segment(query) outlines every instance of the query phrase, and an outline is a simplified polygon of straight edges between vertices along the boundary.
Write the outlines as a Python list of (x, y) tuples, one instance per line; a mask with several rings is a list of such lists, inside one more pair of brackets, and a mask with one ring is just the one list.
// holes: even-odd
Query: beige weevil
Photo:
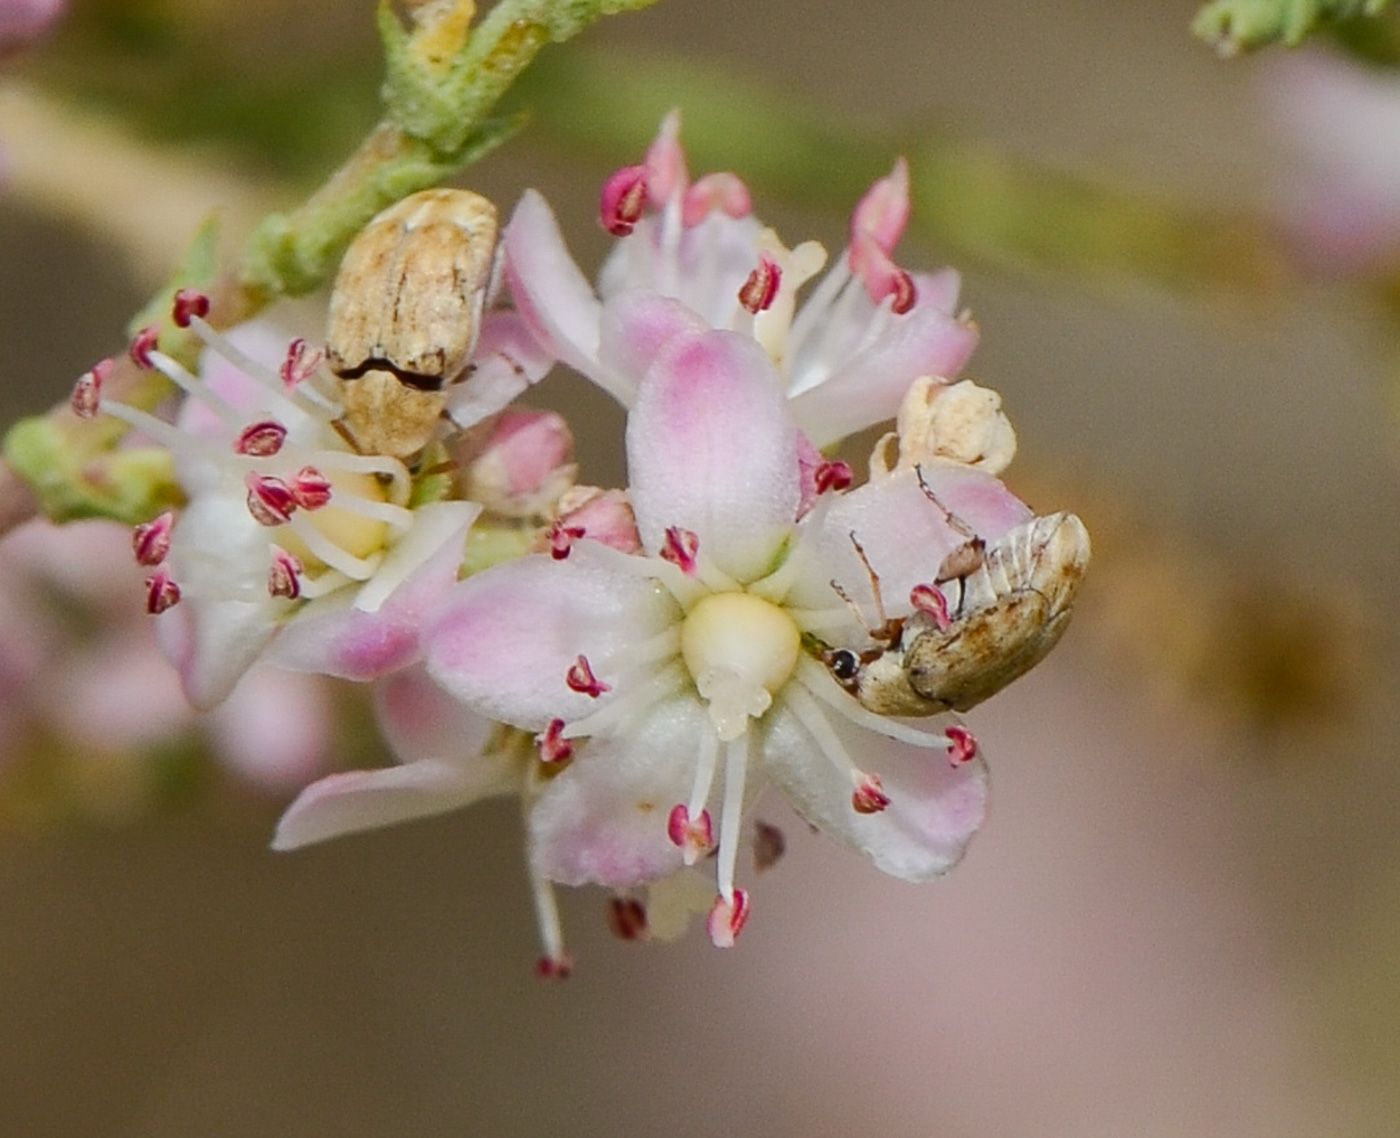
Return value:
[(822, 653), (833, 676), (869, 710), (881, 715), (918, 716), (970, 709), (1025, 673), (1048, 653), (1064, 632), (1091, 554), (1088, 533), (1077, 515), (1058, 513), (1024, 522), (990, 545), (972, 541), (949, 554), (937, 583), (958, 582), (958, 602), (947, 614), (919, 611), (874, 633), (888, 639), (887, 645), (861, 654), (844, 648)]
[(447, 405), (447, 386), (461, 378), (475, 349), (484, 307), (494, 284), (499, 224), (496, 209), (488, 199), (467, 190), (441, 188), (417, 192), (379, 213), (353, 241), (342, 260), (331, 297), (327, 334), (327, 362), (341, 382), (345, 427), (359, 451), (408, 458), (428, 444)]

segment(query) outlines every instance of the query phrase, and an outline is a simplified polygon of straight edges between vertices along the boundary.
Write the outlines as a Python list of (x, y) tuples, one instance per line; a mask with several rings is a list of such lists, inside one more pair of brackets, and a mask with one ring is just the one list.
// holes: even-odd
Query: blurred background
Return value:
[[(1400, 718), (1395, 713), (1400, 534), (1395, 383), (1400, 271), (1384, 190), (1400, 201), (1400, 100), (1327, 57), (1269, 52), (1225, 62), (1188, 34), (1193, 5), (1142, 0), (767, 0), (664, 0), (545, 53), (511, 99), (534, 110), (530, 127), (468, 176), (506, 208), (529, 185), (551, 199), (581, 264), (596, 267), (608, 243), (596, 224), (596, 189), (615, 166), (639, 160), (664, 110), (681, 105), (693, 170), (737, 169), (789, 245), (810, 235), (839, 250), (849, 207), (900, 152), (913, 166), (916, 221), (899, 257), (908, 266), (956, 265), (984, 338), (967, 375), (1001, 391), (1022, 445), (1007, 481), (1041, 511), (1075, 509), (1094, 534), (1096, 560), (1072, 630), (1046, 664), (970, 716), (994, 769), (993, 814), (957, 873), (930, 887), (903, 885), (808, 833), (775, 798), (762, 813), (788, 833), (788, 856), (756, 886), (755, 916), (733, 952), (715, 951), (698, 928), (678, 944), (643, 948), (611, 940), (601, 892), (562, 898), (576, 972), (565, 985), (540, 983), (513, 802), (282, 855), (266, 848), (275, 817), (303, 782), (330, 768), (386, 760), (356, 693), (281, 676), (209, 719), (182, 711), (172, 676), (151, 666), (137, 573), (115, 574), (126, 532), (103, 524), (7, 538), (0, 555), (0, 1135), (134, 1138), (419, 1135), (828, 1135), (960, 1138), (1382, 1138), (1400, 1115)], [(7, 421), (63, 398), (77, 374), (125, 344), (124, 323), (166, 275), (203, 216), (217, 208), (235, 243), (263, 211), (298, 202), (374, 121), (380, 66), (369, 0), (75, 0), (44, 42), (0, 59), (0, 383)], [(587, 482), (621, 483), (620, 412), (584, 384), (554, 376), (530, 400), (566, 411)], [(315, 298), (273, 311), (290, 330), (320, 337)], [(1341, 177), (1373, 158), (1369, 198)], [(1383, 57), (1392, 24), (1372, 20), (1369, 54)]]

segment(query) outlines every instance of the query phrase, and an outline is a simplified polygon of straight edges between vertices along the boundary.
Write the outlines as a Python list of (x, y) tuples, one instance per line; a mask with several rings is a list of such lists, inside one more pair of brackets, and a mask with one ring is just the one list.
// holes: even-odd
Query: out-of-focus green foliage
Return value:
[(1309, 34), (1325, 23), (1347, 20), (1360, 16), (1375, 16), (1387, 7), (1391, 0), (1214, 0), (1199, 12), (1192, 26), (1193, 32), (1226, 56), (1275, 43), (1297, 46)]
[(626, 57), (583, 49), (540, 62), (516, 89), (535, 113), (535, 133), (620, 163), (638, 161), (666, 109), (684, 108), (683, 140), (696, 170), (728, 168), (739, 172), (763, 197), (844, 213), (900, 153), (908, 158), (914, 182), (914, 232), (956, 261), (976, 260), (1016, 272), (1064, 274), (1081, 283), (1115, 288), (1132, 279), (1180, 290), (1212, 289), (1249, 296), (1271, 288), (1282, 276), (1281, 258), (1261, 220), (1192, 206), (1161, 192), (1028, 161), (983, 142), (928, 124), (888, 124), (879, 128), (830, 113), (830, 109), (682, 61)]

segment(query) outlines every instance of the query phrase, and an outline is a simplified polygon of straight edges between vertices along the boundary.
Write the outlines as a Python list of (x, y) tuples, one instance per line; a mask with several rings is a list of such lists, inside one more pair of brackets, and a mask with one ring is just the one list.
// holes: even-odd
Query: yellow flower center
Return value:
[(800, 648), (800, 634), (793, 620), (778, 606), (745, 592), (711, 593), (696, 604), (687, 615), (681, 629), (681, 654), (702, 698), (707, 701), (712, 721), (721, 740), (736, 740), (747, 728), (748, 719), (760, 717), (771, 705), (773, 696), (787, 681), (795, 669)]

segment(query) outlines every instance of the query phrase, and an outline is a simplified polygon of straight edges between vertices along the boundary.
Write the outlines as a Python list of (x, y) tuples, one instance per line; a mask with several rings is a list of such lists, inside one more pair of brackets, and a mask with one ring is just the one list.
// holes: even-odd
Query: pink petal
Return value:
[(544, 198), (533, 190), (526, 190), (503, 234), (506, 274), (515, 307), (543, 349), (587, 376), (594, 377), (598, 349), (599, 301), (567, 250), (556, 220)]
[[(406, 666), (420, 657), (418, 633), (424, 613), (455, 584), (462, 558), (464, 533), (481, 509), (474, 503), (441, 501), (416, 509), (413, 529), (392, 549), (375, 578), (362, 587), (357, 597), (349, 588), (308, 603), (285, 627), (267, 657), (272, 664), (289, 670), (319, 673), (359, 681), (370, 680)], [(365, 611), (368, 590), (391, 589), (374, 611)], [(409, 572), (395, 572), (413, 564)]]
[(792, 414), (821, 448), (864, 428), (893, 418), (912, 380), (926, 374), (951, 378), (960, 371), (976, 347), (979, 333), (974, 325), (964, 323), (940, 309), (921, 301), (914, 310), (903, 316), (893, 318), (889, 328), (870, 346), (836, 368), (821, 384), (798, 393), (792, 400)]
[[(864, 609), (873, 604), (873, 589), (869, 571), (856, 554), (851, 534), (861, 543), (870, 566), (877, 575), (887, 616), (903, 616), (912, 611), (908, 593), (917, 584), (932, 582), (944, 557), (968, 538), (948, 522), (943, 511), (926, 496), (914, 471), (904, 470), (866, 484), (836, 499), (824, 519), (820, 553), (793, 591), (793, 603), (818, 607), (832, 604), (831, 580), (835, 579)], [(994, 540), (1034, 516), (998, 479), (981, 471), (955, 463), (935, 463), (924, 468), (924, 482), (942, 505), (986, 541)]]
[(429, 677), (425, 669), (420, 666), (394, 673), (376, 682), (372, 689), (374, 708), (379, 729), (399, 762), (406, 763), (432, 758), (459, 758), (476, 755), (482, 751), (496, 725), (450, 696)]
[(649, 289), (626, 289), (605, 303), (602, 312), (599, 353), (602, 374), (607, 377), (606, 388), (626, 406), (632, 406), (641, 381), (667, 342), (683, 333), (700, 333), (708, 328), (702, 318), (680, 301)]
[(915, 285), (918, 305), (922, 307), (926, 305), (950, 314), (956, 315), (961, 287), (961, 276), (955, 268), (946, 267), (932, 273), (916, 272), (910, 273)]
[(287, 849), (347, 833), (441, 813), (467, 805), (485, 796), (519, 790), (524, 777), (518, 755), (510, 751), (486, 750), (494, 725), (442, 692), (421, 669), (412, 669), (387, 677), (374, 686), (375, 707), (379, 725), (403, 765), (389, 769), (348, 772), (327, 777), (307, 788), (280, 820), (273, 847)]
[(882, 871), (907, 881), (925, 881), (945, 873), (955, 865), (985, 817), (987, 790), (986, 768), (979, 758), (954, 768), (941, 745), (927, 750), (869, 732), (832, 711), (826, 717), (849, 757), (868, 773), (878, 775), (891, 802), (880, 813), (862, 814), (852, 808), (852, 781), (819, 751), (813, 739), (788, 709), (771, 713), (764, 755), (764, 768), (806, 820), (827, 835), (868, 855)]
[[(186, 694), (193, 706), (206, 709), (222, 701), (275, 635), (288, 607), (266, 594), (268, 558), (266, 529), (251, 518), (240, 494), (209, 494), (193, 499), (175, 522), (169, 558), (174, 576), (184, 592), (184, 599), (157, 619), (157, 632), (163, 651), (179, 669)], [(223, 599), (239, 592), (261, 599), (247, 601)], [(218, 550), (218, 559), (209, 557), (207, 550)]]
[(520, 315), (505, 310), (489, 313), (484, 321), (468, 378), (448, 386), (447, 413), (458, 426), (467, 427), (479, 422), (505, 407), (548, 372), (554, 363), (554, 357), (534, 335)]
[(649, 709), (644, 720), (631, 722), (625, 732), (590, 739), (578, 746), (572, 764), (552, 781), (531, 812), (530, 827), (534, 867), (549, 879), (568, 885), (595, 883), (623, 889), (663, 878), (682, 868), (682, 853), (668, 836), (669, 811), (690, 793), (699, 736), (712, 729), (697, 700), (681, 695)]
[(255, 667), (207, 720), (218, 760), (243, 780), (265, 791), (286, 792), (299, 789), (327, 768), (334, 746), (334, 706), (327, 682), (312, 677), (294, 675), (269, 668)]
[(390, 768), (334, 774), (307, 787), (281, 817), (271, 846), (284, 851), (348, 833), (374, 829), (413, 819), (432, 816), (461, 808), (483, 797), (511, 789), (500, 776), (504, 758), (496, 755), (493, 760), (469, 764), (443, 759), (428, 759)]
[(600, 706), (599, 701), (569, 688), (564, 679), (582, 654), (602, 680), (609, 682), (608, 658), (668, 627), (675, 620), (674, 603), (660, 594), (650, 579), (623, 572), (590, 557), (591, 541), (576, 541), (567, 561), (536, 554), (497, 566), (457, 584), (423, 623), (422, 642), (429, 672), (447, 691), (485, 715), (535, 732), (542, 731), (553, 718), (575, 719)]
[(690, 336), (678, 335), (666, 344), (641, 387), (626, 429), (632, 499), (644, 545), (653, 552), (661, 548), (667, 527), (680, 527), (698, 534), (701, 554), (740, 580), (751, 580), (768, 571), (785, 526), (794, 520), (801, 498), (796, 434), (776, 372), (763, 349), (748, 336), (716, 331)]

